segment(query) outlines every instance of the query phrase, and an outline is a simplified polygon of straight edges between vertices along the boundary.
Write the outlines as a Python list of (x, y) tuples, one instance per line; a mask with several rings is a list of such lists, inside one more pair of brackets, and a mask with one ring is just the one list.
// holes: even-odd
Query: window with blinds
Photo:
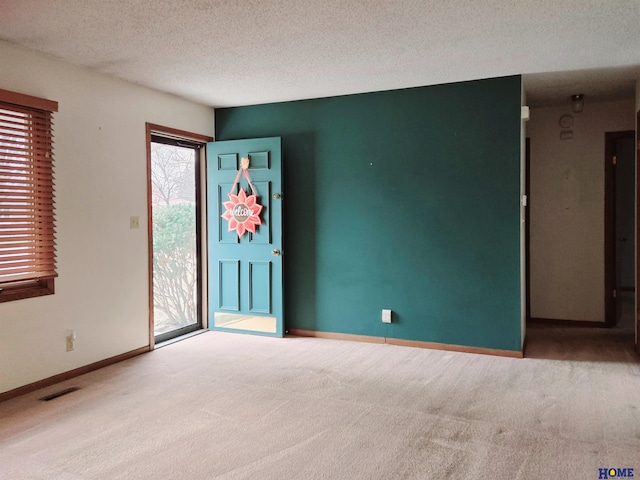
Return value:
[(53, 280), (56, 276), (54, 202), (52, 114), (57, 111), (57, 102), (7, 91), (0, 89), (0, 302), (25, 298), (53, 293)]

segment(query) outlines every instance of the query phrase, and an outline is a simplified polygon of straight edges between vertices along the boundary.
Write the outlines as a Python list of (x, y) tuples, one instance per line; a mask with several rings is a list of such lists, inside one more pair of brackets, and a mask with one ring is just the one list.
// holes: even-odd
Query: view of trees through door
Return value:
[(154, 335), (156, 343), (200, 328), (199, 295), (200, 288), (198, 208), (199, 145), (156, 136), (151, 136), (151, 156), (150, 175), (151, 201), (153, 289), (153, 309)]

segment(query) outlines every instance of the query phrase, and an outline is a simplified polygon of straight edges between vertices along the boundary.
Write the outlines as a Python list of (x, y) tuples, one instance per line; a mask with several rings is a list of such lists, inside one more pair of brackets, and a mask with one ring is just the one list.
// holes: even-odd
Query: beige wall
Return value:
[(590, 103), (587, 96), (583, 113), (574, 114), (573, 140), (560, 140), (559, 117), (571, 113), (569, 106), (531, 109), (531, 119), (526, 126), (531, 143), (530, 255), (531, 287), (531, 317), (538, 318), (603, 322), (605, 317), (604, 296), (604, 162), (605, 132), (635, 129), (634, 99), (594, 103)]
[[(148, 318), (146, 164), (145, 121), (203, 134), (213, 135), (214, 109), (115, 79), (4, 43), (0, 41), (0, 88), (59, 101), (59, 112), (55, 116), (55, 146), (57, 198), (58, 277), (55, 295), (0, 304), (0, 393), (76, 368), (148, 345)], [(65, 340), (67, 328), (77, 331), (76, 350), (66, 353)], [(129, 216), (140, 216), (140, 229), (129, 230)]]

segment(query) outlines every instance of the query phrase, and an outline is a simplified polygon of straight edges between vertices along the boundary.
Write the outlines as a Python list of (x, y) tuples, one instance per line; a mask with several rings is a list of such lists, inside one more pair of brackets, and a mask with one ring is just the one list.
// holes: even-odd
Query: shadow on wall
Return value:
[[(285, 304), (285, 330), (295, 324), (295, 328), (315, 330), (318, 316), (317, 305), (317, 253), (316, 238), (317, 227), (316, 150), (315, 133), (296, 133), (282, 136), (284, 186), (284, 264), (285, 288), (284, 292)], [(291, 290), (305, 291), (305, 295), (287, 295)], [(286, 208), (301, 204), (304, 208)], [(287, 260), (301, 259), (295, 262)], [(295, 184), (297, 188), (290, 188)]]

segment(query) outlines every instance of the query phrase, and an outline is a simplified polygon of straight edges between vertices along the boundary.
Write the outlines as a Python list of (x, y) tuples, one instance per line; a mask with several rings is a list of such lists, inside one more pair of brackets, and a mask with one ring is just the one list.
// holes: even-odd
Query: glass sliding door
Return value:
[(150, 150), (151, 229), (152, 243), (153, 336), (156, 344), (201, 328), (200, 285), (201, 280), (199, 226), (199, 193), (200, 144), (151, 134)]

